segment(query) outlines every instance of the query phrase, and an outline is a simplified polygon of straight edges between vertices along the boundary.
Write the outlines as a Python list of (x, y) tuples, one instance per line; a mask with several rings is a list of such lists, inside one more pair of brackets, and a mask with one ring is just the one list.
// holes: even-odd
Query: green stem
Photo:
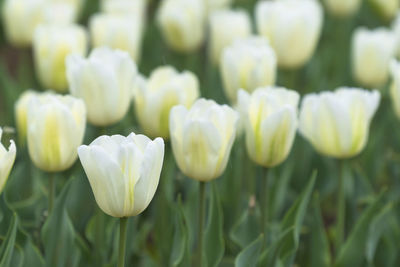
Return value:
[(48, 204), (48, 213), (50, 214), (52, 211), (54, 205), (55, 193), (55, 183), (54, 178), (55, 174), (54, 173), (50, 173), (49, 176), (49, 187)]
[(268, 193), (268, 169), (264, 167), (262, 167), (261, 172), (261, 193), (260, 197), (261, 217), (261, 232), (263, 232), (264, 234), (266, 224), (268, 219)]
[(128, 218), (127, 217), (123, 217), (121, 218), (120, 219), (120, 229), (119, 246), (118, 263), (118, 267), (124, 267), (125, 265), (125, 259), (126, 241), (126, 234)]
[(203, 245), (203, 237), (205, 209), (205, 191), (206, 183), (204, 182), (199, 182), (199, 217), (198, 238), (198, 267), (202, 267)]
[(337, 201), (338, 205), (337, 212), (337, 235), (336, 252), (338, 252), (342, 244), (344, 239), (345, 227), (345, 197), (344, 176), (344, 162), (339, 162), (340, 166), (339, 170), (340, 170), (338, 186), (338, 190)]

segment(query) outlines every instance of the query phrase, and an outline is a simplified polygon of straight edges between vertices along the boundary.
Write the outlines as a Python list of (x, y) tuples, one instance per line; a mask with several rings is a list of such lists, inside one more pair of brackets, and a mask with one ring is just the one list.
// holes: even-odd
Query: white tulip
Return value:
[(67, 59), (67, 75), (71, 94), (84, 100), (87, 110), (88, 121), (94, 125), (101, 126), (105, 126), (110, 125), (119, 121), (125, 116), (129, 108), (137, 70), (135, 64), (126, 52), (103, 47), (94, 49), (87, 59), (81, 56), (75, 55), (70, 55)]
[(204, 41), (205, 29), (205, 9), (203, 0), (164, 0), (161, 4), (157, 17), (158, 23), (164, 38), (168, 46), (172, 49), (181, 52), (190, 52), (199, 48)]
[[(8, 150), (4, 147), (2, 143), (0, 142), (0, 194), (3, 190), (15, 160), (16, 154), (16, 148), (15, 144), (13, 140), (11, 140), (10, 143)], [(0, 141), (1, 141), (2, 134), (2, 130), (0, 127)]]
[(31, 90), (27, 90), (20, 96), (15, 104), (14, 108), (15, 110), (15, 117), (17, 128), (18, 133), (19, 141), (20, 144), (24, 144), (26, 139), (27, 133), (27, 123), (28, 109), (29, 103), (34, 96), (38, 95), (39, 94), (35, 91)]
[(94, 194), (97, 203), (102, 210), (107, 214), (114, 217), (127, 217), (137, 215), (146, 209), (153, 197), (158, 186), (164, 155), (164, 142), (161, 138), (157, 138), (153, 141), (143, 135), (136, 135), (133, 133), (126, 137), (120, 135), (108, 136), (101, 136), (92, 142), (89, 146), (83, 145), (78, 148), (79, 158), (87, 176)]
[(139, 84), (134, 98), (137, 118), (146, 135), (155, 137), (159, 136), (165, 138), (169, 138), (169, 114), (172, 107), (180, 104), (189, 109), (193, 103), (199, 96), (199, 82), (196, 76), (192, 72), (186, 71), (179, 73), (172, 66), (163, 66), (154, 70), (147, 81), (143, 77)]
[(135, 1), (129, 0), (103, 0), (101, 3), (101, 11), (106, 13), (115, 14), (128, 14), (134, 17), (138, 18), (138, 20), (143, 24), (146, 16), (146, 14), (147, 0), (133, 0)]
[(283, 88), (277, 87), (267, 87), (255, 90), (251, 95), (242, 89), (238, 93), (238, 103), (244, 124), (247, 151), (251, 159), (261, 166), (268, 167), (273, 167), (283, 162), (288, 156), (295, 138), (298, 123), (297, 114), (297, 109), (300, 96), (297, 92)]
[(241, 10), (222, 10), (220, 11), (216, 11), (211, 14), (209, 24), (209, 55), (211, 59), (214, 64), (218, 64), (221, 56), (221, 54), (224, 48), (232, 44), (235, 40), (240, 39), (247, 37), (251, 34), (251, 23), (250, 19), (248, 15), (245, 11)]
[(136, 62), (140, 60), (142, 33), (142, 24), (137, 17), (127, 14), (114, 14), (98, 13), (91, 17), (89, 25), (92, 42), (92, 46), (95, 47), (107, 46), (111, 48), (127, 51)]
[(193, 179), (201, 181), (209, 181), (218, 177), (223, 173), (226, 168), (233, 142), (235, 138), (238, 115), (233, 109), (225, 105), (219, 105), (212, 100), (198, 99), (189, 110), (182, 105), (173, 107), (170, 113), (170, 131), (171, 143), (174, 155), (178, 165), (183, 174)]
[(241, 89), (251, 92), (258, 87), (266, 86), (275, 84), (277, 63), (275, 53), (265, 38), (261, 37), (249, 37), (251, 38), (236, 41), (230, 46), (224, 49), (220, 63), (220, 71), (222, 78), (224, 89), (226, 95), (232, 103), (235, 103), (238, 90)]
[(390, 89), (390, 93), (394, 108), (396, 114), (399, 119), (400, 117), (400, 62), (395, 60), (391, 61), (390, 69), (392, 81)]
[(208, 12), (211, 12), (216, 10), (230, 8), (228, 7), (232, 4), (233, 0), (203, 0), (205, 3), (206, 8)]
[(323, 92), (319, 94), (309, 94), (303, 99), (300, 112), (300, 131), (305, 138), (311, 143), (318, 152), (325, 155), (337, 158), (347, 158), (352, 157), (360, 153), (367, 143), (370, 123), (374, 114), (378, 107), (380, 99), (380, 94), (376, 91), (372, 92), (354, 88), (340, 88), (334, 92)]
[(55, 172), (66, 170), (74, 163), (77, 157), (77, 147), (82, 144), (86, 125), (86, 109), (83, 101), (70, 96), (65, 96), (48, 93), (44, 93), (36, 96), (33, 96), (28, 106), (28, 116), (27, 121), (28, 129), (27, 134), (29, 155), (36, 166), (44, 171)]
[(329, 12), (336, 16), (344, 17), (352, 15), (358, 11), (360, 7), (361, 1), (362, 0), (324, 0), (326, 6)]
[(256, 24), (259, 34), (268, 38), (277, 55), (279, 66), (283, 68), (299, 68), (308, 62), (312, 56), (318, 43), (322, 27), (323, 17), (322, 7), (316, 0), (282, 0), (280, 1), (263, 1), (258, 3), (255, 10)]
[(86, 53), (87, 45), (87, 38), (86, 33), (83, 27), (75, 25), (64, 26), (58, 25), (40, 25), (35, 32), (33, 47), (34, 53), (34, 61), (38, 77), (43, 87), (61, 92), (66, 92), (68, 85), (66, 75), (66, 68), (65, 59), (70, 54), (77, 54), (82, 56)]
[(391, 58), (396, 54), (396, 37), (394, 33), (384, 28), (380, 28), (373, 30), (368, 30), (362, 27), (357, 29), (356, 29), (353, 35), (352, 46), (352, 54), (353, 76), (361, 85), (368, 87), (379, 87), (384, 85), (387, 81), (389, 74), (389, 65)]

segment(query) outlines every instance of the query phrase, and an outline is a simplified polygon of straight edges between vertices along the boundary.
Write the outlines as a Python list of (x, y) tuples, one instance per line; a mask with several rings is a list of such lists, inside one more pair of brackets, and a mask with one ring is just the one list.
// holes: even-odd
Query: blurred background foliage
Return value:
[[(329, 266), (400, 266), (400, 215), (399, 211), (400, 181), (400, 131), (399, 122), (394, 115), (388, 93), (388, 86), (381, 88), (382, 98), (380, 106), (372, 124), (368, 145), (361, 155), (344, 162), (318, 155), (304, 139), (298, 135), (289, 158), (280, 166), (270, 171), (268, 183), (268, 229), (262, 236), (259, 224), (259, 185), (262, 173), (247, 157), (242, 136), (235, 142), (227, 169), (223, 176), (212, 182), (207, 189), (208, 209), (206, 223), (205, 241), (208, 266)], [(96, 205), (91, 188), (78, 160), (70, 170), (57, 174), (57, 201), (52, 216), (47, 215), (48, 174), (39, 171), (30, 161), (26, 148), (19, 144), (16, 162), (0, 201), (0, 266), (113, 266), (116, 261), (118, 221), (102, 213)], [(168, 142), (158, 191), (148, 209), (142, 215), (129, 219), (127, 245), (127, 266), (191, 266), (196, 257), (192, 253), (196, 242), (198, 195), (198, 183), (183, 176), (177, 168)], [(316, 52), (308, 64), (297, 71), (279, 71), (277, 84), (297, 90), (301, 94), (334, 89), (340, 86), (356, 86), (351, 77), (350, 47), (352, 32), (356, 26), (363, 25), (370, 27), (387, 26), (389, 22), (382, 20), (365, 2), (356, 15), (348, 19), (336, 19), (325, 12), (323, 32)], [(159, 0), (151, 0), (148, 9), (148, 19), (142, 47), (142, 59), (139, 65), (140, 72), (147, 76), (157, 66), (169, 64), (180, 70), (187, 69), (197, 74), (201, 83), (202, 97), (215, 99), (218, 103), (226, 103), (218, 70), (209, 63), (205, 45), (199, 52), (187, 55), (176, 54), (168, 49), (162, 39), (154, 19)], [(0, 125), (15, 127), (13, 105), (20, 94), (28, 88), (42, 89), (35, 77), (31, 49), (20, 50), (7, 45), (1, 28), (0, 38)], [(344, 244), (338, 251), (334, 250), (338, 179), (341, 174), (345, 176), (346, 215)], [(101, 133), (127, 135), (132, 131), (141, 132), (132, 109), (122, 122), (106, 129), (98, 129), (88, 124), (84, 143), (88, 144)], [(86, 26), (89, 16), (98, 10), (100, 4), (95, 0), (87, 0), (80, 22)], [(245, 8), (253, 16), (255, 0), (237, 0), (233, 6)], [(9, 139), (16, 139), (15, 131), (7, 131), (2, 141), (7, 144)]]

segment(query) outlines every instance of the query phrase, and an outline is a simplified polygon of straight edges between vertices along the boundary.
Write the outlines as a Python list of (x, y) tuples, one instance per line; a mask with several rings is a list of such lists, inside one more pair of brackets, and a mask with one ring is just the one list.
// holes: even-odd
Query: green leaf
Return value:
[(260, 230), (259, 221), (259, 214), (258, 210), (254, 207), (247, 207), (247, 208), (239, 219), (232, 228), (230, 234), (230, 238), (238, 245), (242, 248), (244, 248), (257, 238), (259, 234), (259, 228)]
[(313, 210), (311, 226), (311, 247), (309, 251), (310, 257), (310, 267), (326, 267), (330, 266), (331, 261), (331, 257), (328, 239), (326, 233), (324, 226), (320, 209), (319, 197), (318, 194), (315, 194), (312, 205), (313, 206)]
[(12, 259), (15, 247), (15, 244), (17, 232), (18, 222), (18, 218), (14, 212), (12, 220), (10, 224), (9, 229), (0, 249), (0, 266), (2, 267), (6, 267), (10, 266)]
[(187, 266), (188, 262), (188, 252), (189, 254), (188, 247), (189, 249), (188, 242), (188, 233), (187, 222), (184, 213), (182, 203), (180, 196), (179, 195), (178, 202), (176, 209), (176, 219), (175, 230), (171, 254), (170, 263), (171, 266)]
[(316, 171), (314, 171), (306, 187), (294, 204), (285, 215), (281, 227), (281, 233), (280, 235), (263, 254), (261, 258), (261, 266), (275, 266), (281, 264), (288, 266), (292, 264), (299, 245), (299, 240), (300, 232), (308, 205), (312, 191), (313, 190), (316, 178)]
[(335, 264), (336, 267), (345, 267), (350, 266), (355, 267), (360, 266), (364, 259), (366, 249), (367, 245), (368, 236), (367, 234), (372, 221), (379, 215), (381, 210), (382, 210), (384, 194), (382, 192), (367, 209), (366, 209), (358, 220), (345, 243), (340, 250), (337, 258)]
[(47, 267), (51, 267), (55, 266), (60, 267), (68, 267), (77, 266), (78, 261), (80, 256), (80, 252), (76, 243), (75, 231), (71, 221), (66, 210), (66, 201), (69, 194), (69, 190), (73, 179), (70, 179), (63, 189), (56, 201), (55, 206), (51, 214), (46, 221), (43, 227), (42, 234), (41, 233), (44, 246), (45, 256), (45, 262)]
[(207, 226), (205, 232), (205, 246), (204, 251), (206, 252), (207, 266), (212, 267), (218, 266), (223, 256), (225, 247), (224, 245), (223, 232), (223, 225), (222, 210), (220, 202), (218, 193), (215, 182), (210, 183), (212, 187), (212, 191), (208, 213), (208, 221)]
[(251, 243), (245, 248), (240, 252), (235, 261), (235, 267), (251, 267), (256, 266), (258, 261), (261, 250), (264, 244), (264, 236), (262, 233), (258, 238)]
[(384, 232), (388, 227), (389, 216), (391, 215), (392, 205), (393, 207), (392, 203), (388, 203), (375, 217), (372, 221), (369, 227), (368, 236), (366, 246), (366, 257), (369, 263), (372, 264), (379, 240)]

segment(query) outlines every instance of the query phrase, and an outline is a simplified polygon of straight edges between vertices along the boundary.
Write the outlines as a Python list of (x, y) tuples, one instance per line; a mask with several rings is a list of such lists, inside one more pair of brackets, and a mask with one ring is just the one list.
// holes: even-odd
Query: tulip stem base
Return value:
[(344, 239), (345, 231), (345, 199), (344, 172), (345, 165), (343, 161), (339, 162), (340, 166), (339, 171), (340, 169), (340, 171), (338, 179), (338, 190), (337, 201), (338, 205), (337, 212), (337, 235), (336, 250), (336, 254), (339, 251)]
[(126, 243), (126, 238), (127, 226), (128, 218), (126, 217), (122, 217), (124, 218), (120, 218), (120, 228), (119, 245), (118, 264), (117, 266), (120, 267), (124, 267), (125, 263), (125, 259)]
[(261, 218), (261, 232), (264, 233), (265, 231), (266, 225), (268, 218), (268, 169), (264, 167), (262, 167), (261, 174), (261, 183), (260, 198)]
[(49, 178), (49, 184), (48, 207), (48, 213), (50, 214), (52, 211), (54, 205), (55, 193), (55, 182), (54, 173), (50, 173)]
[(202, 267), (203, 249), (203, 237), (205, 210), (205, 195), (206, 183), (204, 182), (199, 182), (199, 217), (198, 238), (198, 267)]

